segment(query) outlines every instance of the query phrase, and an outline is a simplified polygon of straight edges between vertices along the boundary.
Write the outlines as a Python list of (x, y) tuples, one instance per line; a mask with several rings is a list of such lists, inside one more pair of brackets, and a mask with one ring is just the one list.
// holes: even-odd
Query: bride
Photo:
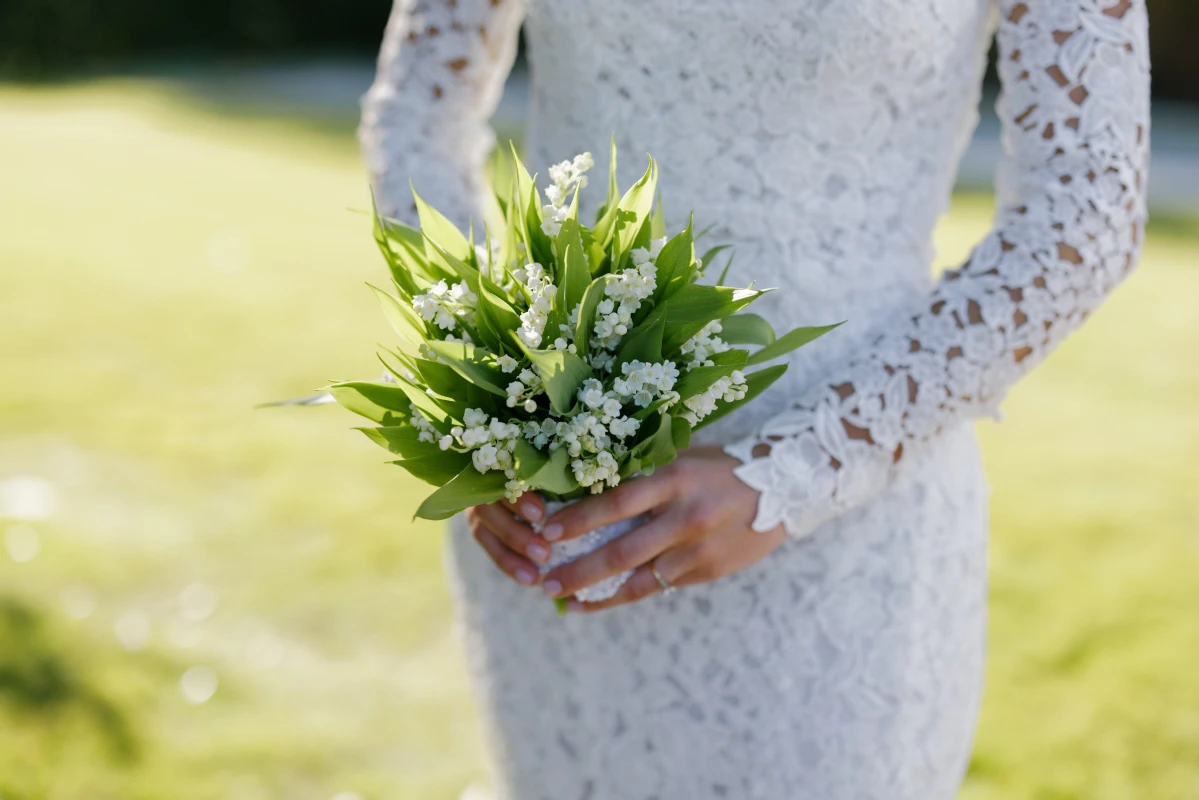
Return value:
[[(738, 268), (779, 289), (754, 306), (777, 328), (848, 321), (795, 356), (787, 375), (746, 410), (728, 416), (671, 467), (548, 517), (539, 499), (474, 508), (452, 526), (449, 553), (461, 624), (488, 733), (498, 796), (512, 800), (689, 800), (696, 798), (942, 799), (955, 797), (969, 759), (983, 676), (987, 494), (971, 420), (995, 411), (1005, 392), (1083, 321), (1135, 265), (1144, 231), (1149, 127), (1149, 71), (1145, 0), (644, 0), (397, 0), (360, 130), (374, 189), (386, 214), (413, 219), (409, 178), (426, 199), (461, 222), (481, 216), (482, 168), (494, 141), (487, 121), (496, 107), (524, 22), (532, 75), (526, 159), (537, 172), (583, 151), (606, 155), (612, 133), (623, 153), (655, 153), (666, 207), (724, 224), (710, 238), (737, 248), (729, 284), (743, 283)], [(989, 42), (997, 32), (1004, 148), (996, 226), (961, 267), (931, 279), (931, 231), (948, 202), (957, 164), (974, 126)], [(649, 510), (651, 521), (590, 556), (538, 577), (550, 543)], [(611, 602), (570, 605), (575, 613), (559, 619), (545, 595), (568, 598), (583, 586), (635, 566), (634, 576)], [(619, 168), (626, 185), (642, 165), (632, 157)]]

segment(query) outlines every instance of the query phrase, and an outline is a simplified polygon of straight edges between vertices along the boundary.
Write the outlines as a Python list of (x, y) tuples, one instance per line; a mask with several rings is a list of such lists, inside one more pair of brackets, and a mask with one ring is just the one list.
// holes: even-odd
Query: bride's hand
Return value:
[(633, 568), (635, 572), (612, 599), (594, 603), (568, 602), (569, 611), (597, 611), (636, 601), (663, 590), (652, 572), (653, 566), (667, 583), (678, 588), (713, 581), (756, 563), (783, 543), (787, 537), (782, 527), (761, 534), (751, 528), (756, 512), (759, 493), (741, 482), (732, 471), (740, 462), (716, 448), (695, 448), (684, 451), (676, 461), (647, 477), (641, 477), (567, 507), (546, 520), (543, 536), (549, 542), (576, 537), (596, 528), (649, 512), (650, 520), (592, 553), (548, 572), (541, 585), (548, 596), (568, 598), (586, 586)]
[(544, 504), (540, 497), (532, 493), (527, 493), (515, 504), (503, 500), (490, 504), (466, 509), (465, 516), (472, 535), (500, 570), (521, 585), (531, 586), (539, 582), (539, 569), (535, 562), (546, 562), (550, 555), (550, 544), (525, 521), (536, 523), (544, 517)]

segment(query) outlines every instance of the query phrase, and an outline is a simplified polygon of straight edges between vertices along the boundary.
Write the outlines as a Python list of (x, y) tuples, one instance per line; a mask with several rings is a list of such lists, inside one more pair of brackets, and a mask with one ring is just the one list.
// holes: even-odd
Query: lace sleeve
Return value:
[(1004, 90), (998, 106), (1004, 134), (1005, 161), (1000, 171), (997, 226), (961, 267), (944, 274), (929, 297), (915, 307), (903, 308), (853, 350), (860, 354), (784, 413), (767, 421), (754, 435), (725, 449), (743, 461), (736, 475), (762, 493), (754, 528), (765, 531), (782, 523), (792, 536), (808, 536), (818, 525), (882, 489), (908, 454), (957, 421), (993, 411), (1007, 389), (1085, 319), (1136, 263), (1144, 230), (1149, 128), (1149, 65), (1145, 0), (1000, 0), (999, 65)]
[(410, 179), (424, 198), (456, 222), (464, 224), (470, 216), (479, 216), (483, 167), (495, 141), (488, 121), (497, 105), (515, 56), (518, 32), (524, 12), (524, 0), (395, 0), (380, 52), (376, 79), (362, 101), (363, 114), (359, 135), (376, 199), (385, 215), (415, 222), (415, 213), (409, 188)]

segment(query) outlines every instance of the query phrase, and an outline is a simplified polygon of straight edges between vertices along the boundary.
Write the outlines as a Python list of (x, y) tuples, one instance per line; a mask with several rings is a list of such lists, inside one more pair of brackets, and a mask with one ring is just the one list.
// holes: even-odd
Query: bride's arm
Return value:
[(410, 179), (424, 199), (461, 225), (481, 211), (482, 169), (495, 140), (488, 122), (497, 105), (515, 54), (519, 28), (524, 12), (524, 0), (396, 0), (380, 51), (376, 80), (363, 99), (360, 138), (375, 197), (384, 215), (415, 222), (415, 212), (409, 187)]
[(744, 462), (735, 474), (761, 493), (754, 529), (765, 531), (782, 524), (792, 536), (804, 536), (842, 510), (864, 501), (885, 486), (898, 464), (950, 425), (993, 411), (1005, 392), (1083, 321), (1136, 265), (1144, 232), (1149, 130), (1149, 65), (1145, 0), (1001, 0), (998, 37), (1003, 93), (998, 107), (1006, 157), (1001, 169), (998, 224), (962, 266), (943, 275), (930, 297), (914, 307), (902, 309), (852, 350), (860, 354), (788, 411), (766, 422), (754, 436), (726, 449)]

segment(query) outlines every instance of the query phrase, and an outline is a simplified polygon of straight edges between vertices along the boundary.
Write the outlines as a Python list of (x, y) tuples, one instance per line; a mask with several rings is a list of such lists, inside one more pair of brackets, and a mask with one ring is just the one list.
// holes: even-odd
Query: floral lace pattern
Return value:
[[(1079, 323), (1134, 265), (1142, 233), (1148, 140), (1148, 67), (1145, 0), (742, 0), (726, 3), (680, 0), (397, 0), (374, 86), (364, 100), (362, 140), (376, 195), (384, 212), (411, 219), (407, 181), (461, 224), (484, 208), (479, 173), (493, 136), (488, 127), (524, 16), (532, 85), (525, 160), (538, 172), (578, 152), (604, 154), (613, 131), (621, 152), (659, 153), (665, 209), (725, 223), (709, 237), (737, 248), (731, 281), (740, 268), (780, 289), (754, 306), (778, 328), (848, 320), (840, 329), (797, 353), (786, 376), (750, 406), (701, 432), (743, 459), (739, 477), (761, 491), (756, 527), (784, 525), (794, 538), (761, 563), (722, 580), (599, 615), (558, 619), (544, 598), (501, 577), (457, 520), (449, 539), (452, 583), (490, 742), (498, 797), (525, 800), (776, 798), (950, 800), (964, 775), (981, 688), (985, 601), (986, 492), (968, 419), (994, 410), (1005, 390)], [(964, 265), (931, 283), (931, 235), (974, 124), (987, 48), (998, 25), (1005, 151), (997, 225)], [(629, 159), (618, 166), (622, 183), (632, 183), (644, 165)]]

